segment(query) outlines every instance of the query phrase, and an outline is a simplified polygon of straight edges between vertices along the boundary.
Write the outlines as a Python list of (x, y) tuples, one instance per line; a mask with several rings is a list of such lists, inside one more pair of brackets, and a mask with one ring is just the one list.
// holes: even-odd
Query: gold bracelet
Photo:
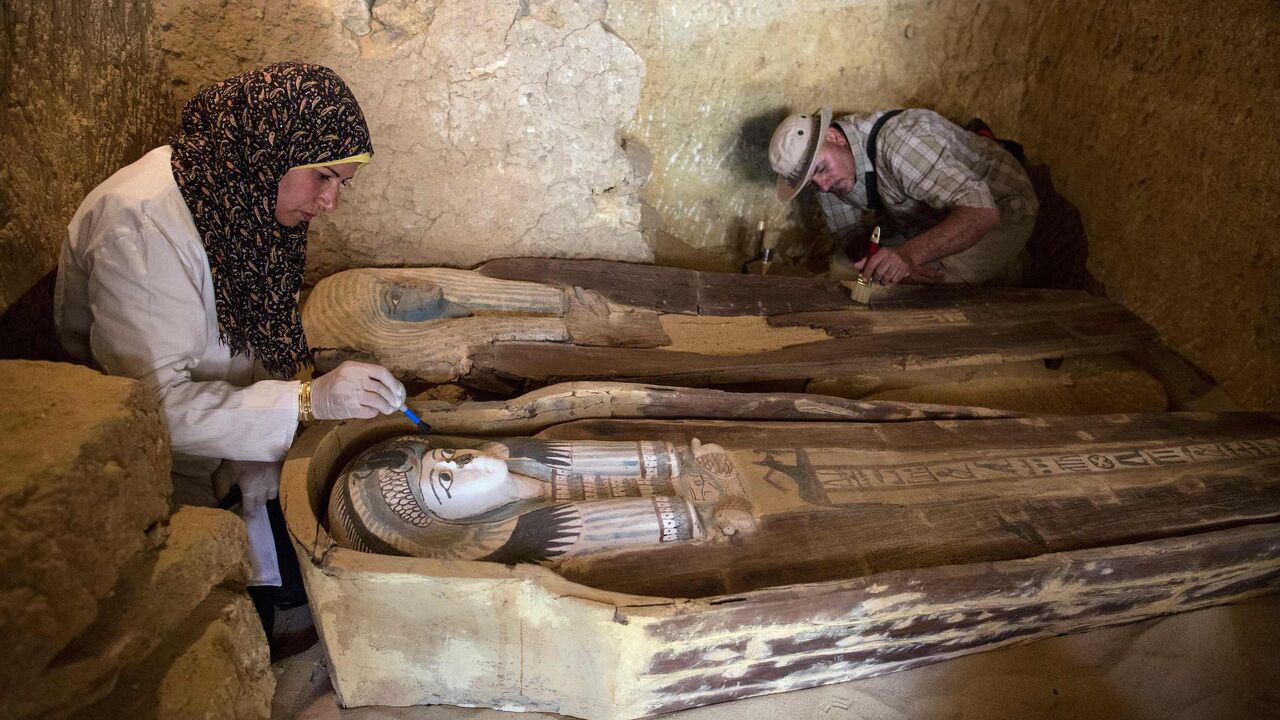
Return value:
[(313, 423), (315, 419), (311, 398), (312, 381), (304, 381), (300, 383), (298, 393), (299, 419), (301, 423), (306, 424)]

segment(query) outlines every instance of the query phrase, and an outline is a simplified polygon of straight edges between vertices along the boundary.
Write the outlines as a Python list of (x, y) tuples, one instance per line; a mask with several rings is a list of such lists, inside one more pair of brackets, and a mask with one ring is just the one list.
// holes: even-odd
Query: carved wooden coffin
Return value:
[(940, 286), (877, 288), (869, 306), (853, 303), (842, 286), (813, 279), (712, 273), (605, 261), (530, 259), (495, 260), (472, 271), (438, 268), (349, 270), (319, 282), (304, 304), (303, 319), (311, 345), (321, 349), (321, 367), (350, 358), (376, 359), (405, 380), (439, 383), (458, 380), (482, 387), (510, 387), (577, 379), (640, 380), (690, 386), (804, 378), (855, 371), (874, 372), (1106, 353), (1139, 348), (1156, 336), (1140, 319), (1109, 300), (1071, 291)]
[[(598, 385), (547, 390), (520, 412), (521, 400), (442, 412), (434, 406), (414, 406), (443, 433), (476, 434), (495, 419), (492, 433), (511, 434), (515, 423), (539, 437), (558, 439), (660, 439), (676, 445), (698, 438), (726, 448), (740, 474), (758, 483), (762, 522), (777, 542), (744, 550), (730, 537), (716, 546), (674, 546), (660, 554), (618, 553), (605, 563), (573, 569), (577, 583), (540, 566), (434, 560), (357, 552), (336, 546), (321, 521), (331, 482), (353, 456), (381, 439), (413, 430), (406, 420), (322, 424), (303, 433), (287, 461), (281, 495), (338, 695), (345, 705), (453, 704), (557, 712), (588, 718), (634, 718), (744, 697), (837, 682), (920, 665), (990, 648), (1222, 603), (1280, 587), (1280, 416), (1257, 414), (947, 419), (889, 423), (807, 421), (808, 407), (789, 398), (793, 421), (642, 419), (681, 395), (696, 407), (699, 390), (623, 388), (617, 403)], [(577, 404), (594, 419), (556, 424)], [(831, 514), (849, 513), (851, 522), (831, 524)]]

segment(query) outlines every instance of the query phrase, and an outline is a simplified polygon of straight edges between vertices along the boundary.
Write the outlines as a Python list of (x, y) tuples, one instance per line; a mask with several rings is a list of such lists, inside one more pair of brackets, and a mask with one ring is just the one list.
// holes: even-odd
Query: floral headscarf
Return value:
[(367, 161), (372, 152), (367, 125), (358, 103), (344, 82), (329, 68), (296, 62), (284, 62), (256, 69), (204, 88), (183, 106), (180, 132), (171, 140), (173, 173), (203, 242), (212, 274), (220, 339), (234, 354), (251, 354), (276, 375), (289, 376), (311, 360), (297, 304), (305, 266), (307, 223), (291, 228), (278, 224), (275, 215), (279, 179), (292, 167)]

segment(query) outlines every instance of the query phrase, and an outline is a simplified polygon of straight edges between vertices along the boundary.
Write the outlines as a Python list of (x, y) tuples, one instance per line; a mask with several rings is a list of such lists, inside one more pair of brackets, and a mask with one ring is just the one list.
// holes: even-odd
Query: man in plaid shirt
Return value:
[[(945, 282), (979, 284), (994, 278), (1010, 278), (1032, 230), (1039, 205), (1029, 179), (1019, 162), (994, 140), (966, 131), (932, 111), (923, 109), (850, 114), (832, 121), (830, 107), (815, 114), (788, 116), (773, 134), (769, 154), (771, 166), (778, 175), (778, 198), (787, 202), (812, 180), (828, 226), (842, 244), (831, 261), (833, 274), (847, 274), (850, 266), (880, 284)], [(854, 241), (866, 237), (874, 224), (882, 225), (882, 249), (869, 259), (861, 257), (862, 244)], [(868, 153), (868, 137), (882, 117), (873, 148), (874, 163)], [(881, 211), (874, 213), (874, 193), (868, 193), (868, 185), (878, 187)], [(858, 257), (847, 257), (844, 249), (858, 248)]]

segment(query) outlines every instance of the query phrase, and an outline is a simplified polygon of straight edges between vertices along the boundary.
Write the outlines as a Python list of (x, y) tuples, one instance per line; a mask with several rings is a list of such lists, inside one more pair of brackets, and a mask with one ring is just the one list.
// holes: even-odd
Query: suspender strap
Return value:
[(866, 186), (868, 205), (868, 209), (878, 213), (882, 208), (882, 201), (879, 193), (875, 168), (876, 158), (876, 143), (877, 137), (883, 125), (890, 119), (904, 111), (902, 108), (884, 112), (874, 123), (868, 135), (866, 149), (870, 167), (864, 174), (864, 179)]

